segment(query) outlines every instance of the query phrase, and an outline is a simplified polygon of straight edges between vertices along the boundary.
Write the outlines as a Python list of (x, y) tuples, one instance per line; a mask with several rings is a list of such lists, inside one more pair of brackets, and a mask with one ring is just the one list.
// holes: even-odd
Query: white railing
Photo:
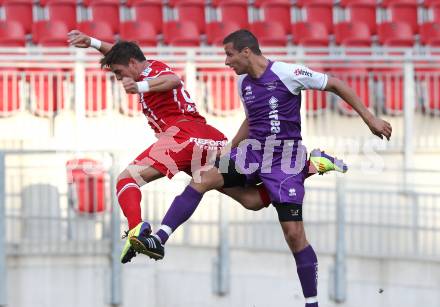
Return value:
[[(302, 63), (312, 68), (337, 76), (353, 87), (371, 111), (388, 119), (395, 127), (391, 147), (400, 151), (431, 150), (440, 148), (440, 137), (437, 132), (440, 112), (440, 53), (438, 49), (393, 49), (377, 48), (368, 49), (312, 48), (306, 49), (289, 47), (285, 48), (268, 48), (264, 50), (270, 59)], [(118, 113), (129, 116), (142, 115), (135, 96), (127, 96), (110, 72), (102, 72), (98, 66), (99, 52), (69, 48), (0, 48), (0, 114), (4, 117), (28, 113), (51, 118), (66, 111), (75, 112), (77, 123), (86, 118)], [(224, 65), (224, 57), (222, 48), (168, 48), (163, 47), (145, 49), (146, 55), (167, 62), (182, 78), (202, 113), (225, 117), (242, 112), (236, 86), (234, 73)], [(303, 97), (304, 113), (304, 137), (322, 137), (331, 132), (330, 128), (351, 123), (350, 115), (354, 115), (353, 110), (334, 96), (321, 92), (306, 92)], [(345, 137), (359, 137), (361, 129), (345, 129)], [(329, 146), (333, 146), (338, 140), (329, 136)], [(413, 72), (414, 78), (408, 78), (408, 71)]]

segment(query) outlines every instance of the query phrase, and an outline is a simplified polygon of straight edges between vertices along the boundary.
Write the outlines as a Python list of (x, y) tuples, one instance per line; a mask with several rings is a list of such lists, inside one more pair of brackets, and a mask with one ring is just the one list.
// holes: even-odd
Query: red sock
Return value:
[(256, 186), (262, 200), (265, 207), (268, 207), (271, 203), (270, 197), (264, 185), (265, 184), (260, 184)]
[(118, 181), (117, 186), (117, 195), (120, 206), (124, 214), (128, 221), (128, 225), (129, 229), (131, 229), (138, 225), (142, 221), (141, 216), (141, 208), (140, 204), (141, 200), (141, 192), (139, 186), (133, 178), (125, 178)]

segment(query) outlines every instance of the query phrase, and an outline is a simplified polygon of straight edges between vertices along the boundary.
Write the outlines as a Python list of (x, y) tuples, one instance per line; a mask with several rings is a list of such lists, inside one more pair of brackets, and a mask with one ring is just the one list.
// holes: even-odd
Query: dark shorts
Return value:
[(237, 185), (253, 185), (259, 182), (263, 183), (267, 190), (271, 200), (274, 203), (287, 203), (302, 204), (305, 192), (304, 185), (304, 181), (308, 172), (306, 165), (307, 157), (307, 153), (304, 146), (300, 146), (292, 151), (291, 157), (287, 156), (283, 158), (282, 152), (274, 150), (272, 158), (261, 150), (255, 150), (239, 148), (235, 148), (231, 151), (228, 168), (225, 167), (226, 158), (218, 163), (220, 171), (229, 173), (225, 176), (225, 183), (231, 182)]

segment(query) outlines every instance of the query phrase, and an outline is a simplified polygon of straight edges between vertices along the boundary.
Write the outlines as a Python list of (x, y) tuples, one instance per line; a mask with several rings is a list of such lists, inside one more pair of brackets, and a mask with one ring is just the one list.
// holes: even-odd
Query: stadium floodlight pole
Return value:
[(5, 227), (6, 217), (5, 213), (6, 209), (5, 180), (5, 153), (0, 151), (0, 306), (5, 307), (7, 303), (7, 290), (6, 292), (7, 284), (6, 259), (6, 239), (5, 237), (6, 231)]

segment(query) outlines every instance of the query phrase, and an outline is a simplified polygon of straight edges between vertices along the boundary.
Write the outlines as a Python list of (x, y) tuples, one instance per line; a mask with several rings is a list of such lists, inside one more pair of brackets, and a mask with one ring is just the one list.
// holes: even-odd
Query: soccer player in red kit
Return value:
[[(71, 45), (81, 48), (93, 47), (100, 51), (104, 56), (101, 60), (101, 66), (110, 69), (115, 75), (117, 80), (121, 81), (126, 92), (139, 95), (143, 111), (151, 127), (156, 133), (157, 141), (143, 152), (117, 177), (117, 197), (122, 210), (128, 221), (128, 226), (130, 230), (127, 234), (127, 240), (121, 255), (121, 262), (125, 263), (130, 261), (136, 254), (129, 244), (129, 237), (145, 232), (151, 232), (151, 226), (146, 222), (142, 222), (140, 205), (141, 199), (140, 187), (147, 183), (165, 176), (171, 178), (179, 171), (184, 171), (190, 175), (204, 164), (210, 151), (215, 153), (226, 145), (227, 139), (221, 132), (206, 123), (205, 118), (198, 113), (195, 105), (186, 91), (180, 78), (164, 63), (154, 60), (147, 60), (139, 47), (135, 43), (123, 41), (113, 44), (101, 41), (75, 30), (69, 33), (68, 40)], [(158, 232), (168, 235), (191, 216), (194, 210), (183, 206), (167, 213)], [(263, 203), (260, 194), (263, 187), (247, 188), (247, 192), (235, 190), (222, 191), (244, 205), (247, 209), (261, 208)], [(194, 157), (199, 157), (199, 161), (195, 161)]]
[[(139, 94), (143, 111), (158, 140), (143, 152), (117, 177), (117, 195), (120, 206), (128, 221), (127, 239), (121, 255), (121, 263), (129, 262), (137, 254), (130, 244), (130, 238), (152, 233), (149, 222), (143, 222), (141, 216), (141, 194), (140, 187), (147, 183), (165, 176), (172, 178), (178, 171), (184, 171), (194, 178), (211, 154), (215, 156), (227, 143), (226, 137), (219, 131), (206, 123), (205, 118), (198, 113), (195, 105), (186, 91), (180, 78), (164, 63), (154, 60), (147, 60), (138, 45), (132, 42), (119, 41), (113, 45), (96, 39), (76, 30), (69, 32), (68, 40), (71, 45), (81, 48), (94, 47), (104, 55), (100, 62), (103, 68), (109, 68), (122, 83), (126, 93)], [(172, 206), (166, 214), (159, 229), (154, 236), (155, 240), (143, 242), (151, 247), (152, 252), (148, 255), (155, 259), (161, 259), (164, 253), (163, 246), (171, 233), (191, 216), (197, 206)], [(269, 197), (263, 185), (258, 186), (229, 188), (220, 191), (239, 202), (247, 209), (257, 210), (269, 204)], [(188, 187), (184, 192), (185, 199), (192, 199), (191, 203), (200, 202), (200, 194)], [(313, 173), (326, 171), (331, 169), (324, 170), (315, 166)], [(232, 140), (232, 146), (238, 146)]]

